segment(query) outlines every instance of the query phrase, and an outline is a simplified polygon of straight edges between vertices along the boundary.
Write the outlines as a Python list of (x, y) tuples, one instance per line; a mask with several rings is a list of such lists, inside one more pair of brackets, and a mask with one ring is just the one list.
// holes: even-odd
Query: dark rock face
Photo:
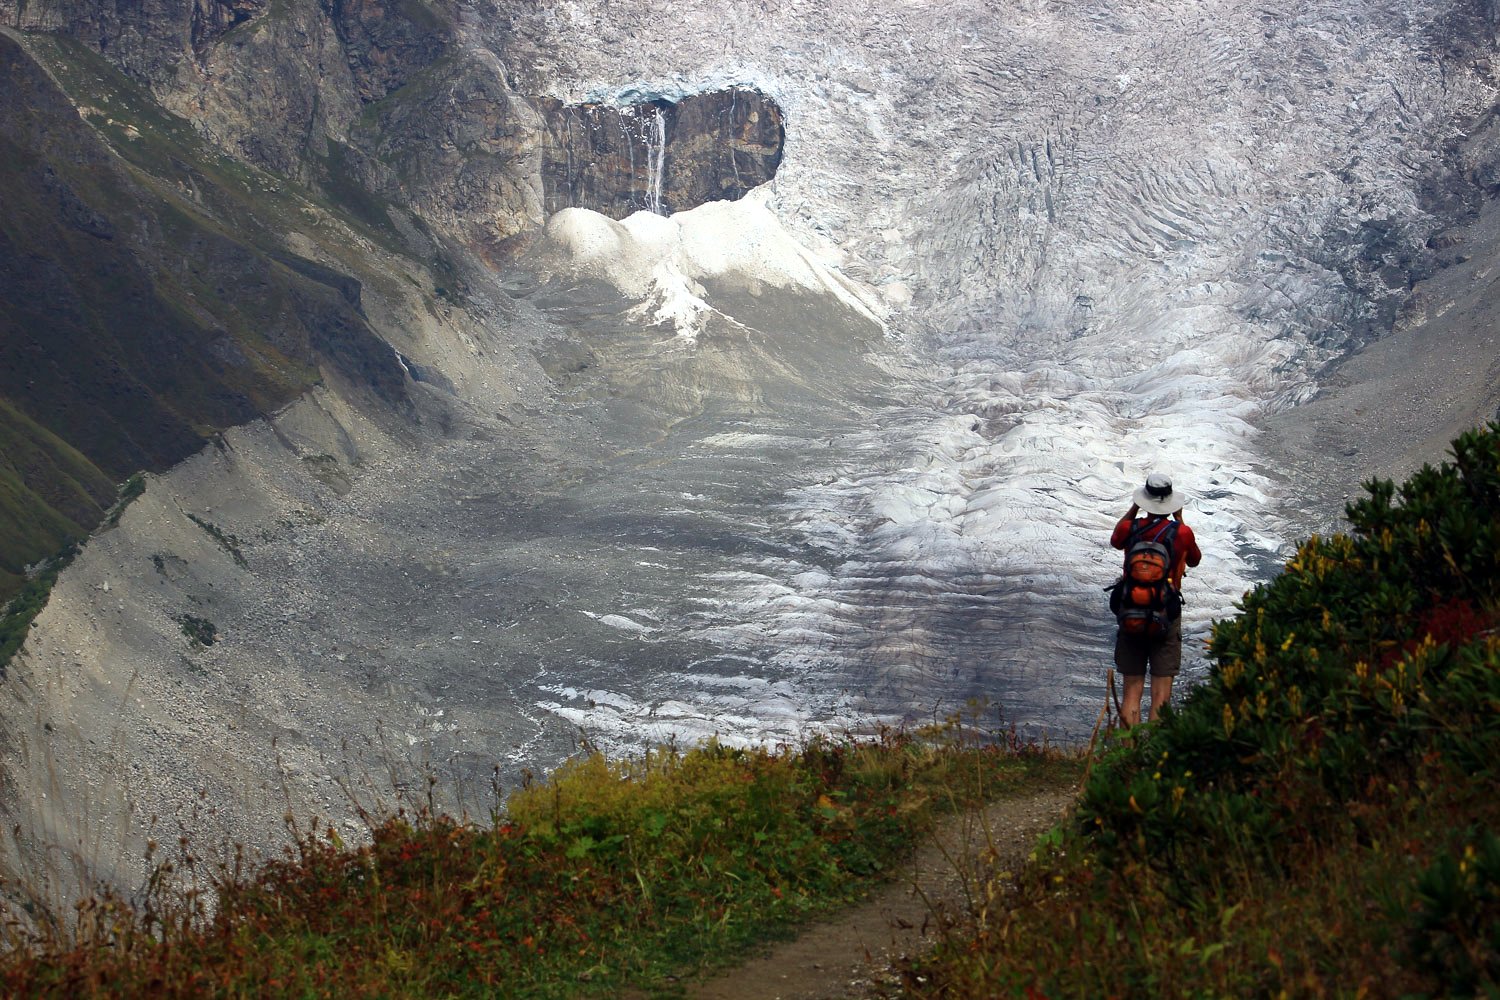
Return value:
[(254, 164), (306, 184), (315, 181), (330, 140), (341, 142), (364, 105), (382, 99), (441, 58), (451, 43), (451, 24), (445, 13), (421, 0), (198, 0), (176, 4), (162, 0), (116, 3), (93, 0), (0, 0), (0, 23), (23, 31), (58, 33), (97, 53), (137, 82), (146, 84), (164, 107), (195, 120), (232, 153)]
[(222, 35), (265, 10), (267, 0), (195, 0), (190, 25), (190, 37), (193, 51), (201, 57), (205, 50)]
[(322, 0), (345, 51), (349, 68), (362, 103), (377, 101), (408, 83), (414, 73), (433, 64), (446, 50), (448, 43), (446, 22), (416, 0), (389, 2), (378, 0)]
[[(159, 101), (173, 110), (200, 121), (226, 147), (249, 162), (307, 185), (325, 179), (323, 165), (334, 143), (344, 143), (364, 108), (400, 91), (442, 58), (450, 43), (451, 25), (442, 13), (418, 0), (278, 0), (223, 34), (188, 60), (189, 67), (168, 85), (153, 86)], [(262, 0), (234, 0), (238, 3), (256, 3)]]
[(499, 71), (474, 54), (460, 54), (440, 61), (414, 81), (366, 107), (350, 133), (349, 169), (359, 185), (391, 202), (408, 206), (429, 225), (493, 262), (504, 256), (504, 241), (540, 223), (543, 217), (535, 182), (537, 133), (536, 114), (528, 103), (509, 89)]
[[(99, 3), (94, 0), (0, 0), (0, 23), (23, 30), (56, 32), (75, 38), (111, 59), (115, 64), (138, 79), (159, 82), (174, 78), (195, 34), (206, 42), (236, 18), (230, 7), (217, 0), (195, 0), (195, 4), (181, 4), (163, 0), (143, 0), (131, 4)], [(232, 3), (256, 3), (260, 0), (228, 0)]]
[(689, 96), (679, 101), (656, 100), (621, 107), (601, 104), (565, 105), (549, 98), (534, 101), (545, 122), (541, 169), (545, 209), (549, 214), (567, 207), (585, 207), (619, 219), (643, 208), (665, 215), (714, 200), (735, 200), (774, 176), (781, 160), (786, 133), (781, 108), (767, 96), (753, 89), (734, 88)]

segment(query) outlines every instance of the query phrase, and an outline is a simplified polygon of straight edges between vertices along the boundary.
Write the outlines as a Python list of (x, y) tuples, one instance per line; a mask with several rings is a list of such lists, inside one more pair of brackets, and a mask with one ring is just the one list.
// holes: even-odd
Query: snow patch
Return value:
[(613, 285), (624, 297), (640, 301), (635, 316), (652, 323), (670, 325), (684, 340), (696, 340), (709, 313), (717, 312), (702, 282), (707, 279), (759, 292), (766, 288), (830, 296), (853, 312), (883, 327), (883, 306), (880, 299), (837, 271), (836, 262), (801, 245), (767, 206), (768, 193), (758, 189), (738, 201), (711, 202), (666, 218), (643, 210), (619, 222), (585, 208), (566, 208), (551, 216), (544, 235), (577, 272)]

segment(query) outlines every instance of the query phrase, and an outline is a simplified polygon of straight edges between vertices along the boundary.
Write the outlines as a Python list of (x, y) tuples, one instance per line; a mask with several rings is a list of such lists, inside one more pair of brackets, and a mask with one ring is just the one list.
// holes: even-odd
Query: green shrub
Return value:
[(184, 636), (188, 638), (195, 646), (201, 647), (213, 645), (218, 637), (217, 628), (212, 621), (192, 615), (184, 615), (179, 618), (180, 628)]
[(1414, 960), (1457, 993), (1473, 995), (1483, 983), (1492, 986), (1500, 981), (1500, 839), (1492, 831), (1470, 828), (1455, 851), (1443, 853), (1418, 876), (1416, 883), (1417, 905), (1412, 914), (1394, 913), (1395, 918), (1408, 917), (1411, 927), (1409, 947)]
[(216, 524), (189, 512), (188, 517), (211, 537), (222, 550), (229, 555), (237, 565), (243, 568), (248, 567), (248, 563), (240, 547), (241, 540), (231, 533), (226, 533)]
[(117, 489), (117, 497), (116, 501), (105, 514), (103, 525), (109, 527), (116, 526), (126, 507), (145, 493), (145, 481), (143, 473), (137, 472), (129, 477)]
[[(1198, 863), (1211, 866), (1219, 840), (1262, 846), (1268, 864), (1289, 827), (1319, 823), (1319, 814), (1393, 768), (1399, 771), (1428, 747), (1435, 730), (1446, 731), (1465, 762), (1476, 766), (1493, 741), (1492, 726), (1456, 727), (1445, 721), (1455, 712), (1468, 718), (1493, 695), (1494, 668), (1481, 653), (1468, 653), (1469, 668), (1455, 672), (1452, 646), (1470, 642), (1495, 625), (1500, 578), (1500, 426), (1463, 435), (1454, 443), (1455, 463), (1421, 469), (1398, 493), (1388, 481), (1367, 483), (1368, 497), (1348, 506), (1351, 535), (1307, 540), (1279, 577), (1245, 596), (1239, 617), (1215, 624), (1210, 649), (1216, 670), (1163, 725), (1127, 735), (1087, 787), (1077, 816), (1106, 860), (1151, 843), (1157, 857), (1171, 859), (1174, 876), (1196, 881), (1203, 873), (1183, 868), (1177, 840), (1191, 841)], [(1232, 830), (1223, 825), (1229, 815), (1239, 817)]]
[(45, 607), (61, 570), (69, 564), (79, 551), (77, 542), (70, 542), (63, 550), (49, 560), (23, 586), (19, 594), (0, 610), (0, 676), (3, 676), (5, 667), (25, 641), (33, 621)]

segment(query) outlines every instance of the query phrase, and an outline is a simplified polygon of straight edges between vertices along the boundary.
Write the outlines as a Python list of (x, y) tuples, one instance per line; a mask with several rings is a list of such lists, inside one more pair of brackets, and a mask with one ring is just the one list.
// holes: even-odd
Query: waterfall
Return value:
[(653, 108), (654, 116), (647, 125), (646, 139), (647, 155), (647, 209), (657, 215), (663, 215), (662, 196), (666, 139), (666, 127), (665, 116), (659, 107)]

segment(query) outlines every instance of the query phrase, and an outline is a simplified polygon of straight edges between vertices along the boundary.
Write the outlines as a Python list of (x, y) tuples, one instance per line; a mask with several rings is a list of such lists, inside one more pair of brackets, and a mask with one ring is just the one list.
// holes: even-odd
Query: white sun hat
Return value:
[(1153, 472), (1147, 476), (1145, 484), (1134, 492), (1133, 500), (1142, 510), (1154, 515), (1169, 515), (1183, 508), (1189, 498), (1182, 491), (1174, 489), (1171, 479), (1163, 473)]

